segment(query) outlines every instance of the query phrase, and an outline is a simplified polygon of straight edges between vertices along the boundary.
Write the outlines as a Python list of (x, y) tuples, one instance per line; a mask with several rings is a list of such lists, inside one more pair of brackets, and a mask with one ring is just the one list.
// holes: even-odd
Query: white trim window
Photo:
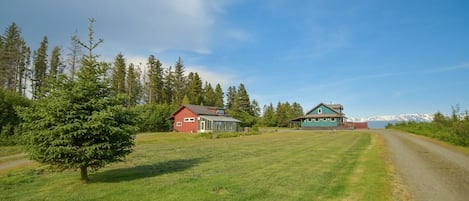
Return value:
[(179, 127), (183, 126), (182, 125), (182, 122), (176, 122), (176, 126)]
[(317, 114), (322, 114), (323, 110), (322, 112), (322, 108), (318, 108), (317, 112), (319, 113)]
[(195, 118), (191, 117), (187, 117), (189, 118), (184, 118), (184, 122), (195, 122)]

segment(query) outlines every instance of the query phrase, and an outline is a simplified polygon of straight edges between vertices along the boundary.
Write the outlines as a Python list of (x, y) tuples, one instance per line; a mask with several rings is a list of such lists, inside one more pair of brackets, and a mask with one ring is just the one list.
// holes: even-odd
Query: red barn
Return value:
[(173, 130), (179, 132), (195, 133), (214, 132), (236, 132), (238, 129), (238, 125), (240, 121), (227, 115), (224, 108), (210, 106), (188, 105), (183, 105), (174, 112), (169, 119), (173, 121)]

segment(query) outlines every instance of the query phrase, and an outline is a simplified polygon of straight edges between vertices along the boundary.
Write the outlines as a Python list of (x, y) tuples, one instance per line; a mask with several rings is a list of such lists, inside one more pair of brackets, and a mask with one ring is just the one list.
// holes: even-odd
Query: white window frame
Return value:
[(318, 114), (322, 114), (323, 110), (322, 112), (322, 108), (318, 108), (317, 112), (318, 110)]
[(179, 127), (183, 126), (182, 125), (182, 122), (176, 122), (176, 126)]

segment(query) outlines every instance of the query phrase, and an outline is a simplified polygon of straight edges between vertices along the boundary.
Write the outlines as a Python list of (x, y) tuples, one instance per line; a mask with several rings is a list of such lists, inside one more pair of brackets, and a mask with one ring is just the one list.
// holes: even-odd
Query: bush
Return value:
[[(439, 112), (434, 115), (434, 119), (431, 123), (427, 122), (401, 122), (394, 125), (390, 124), (387, 125), (386, 128), (391, 128), (400, 130), (408, 132), (419, 135), (422, 135), (448, 142), (456, 145), (463, 146), (469, 146), (469, 120), (465, 114), (459, 115), (459, 111), (453, 111), (452, 117), (445, 117)], [(464, 118), (460, 117), (464, 115)]]
[(172, 127), (171, 121), (168, 119), (172, 113), (177, 108), (171, 105), (165, 104), (147, 104), (145, 105), (139, 105), (133, 108), (133, 110), (138, 116), (137, 126), (140, 132), (160, 132), (171, 131)]
[(30, 100), (27, 99), (19, 94), (15, 92), (7, 91), (0, 89), (0, 145), (11, 145), (20, 144), (20, 133), (21, 133), (19, 128), (20, 120), (14, 107), (20, 106), (27, 107), (30, 105)]

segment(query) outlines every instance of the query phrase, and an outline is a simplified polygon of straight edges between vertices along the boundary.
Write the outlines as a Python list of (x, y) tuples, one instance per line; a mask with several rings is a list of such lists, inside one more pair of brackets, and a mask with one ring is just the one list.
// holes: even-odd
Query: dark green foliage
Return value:
[(394, 125), (390, 124), (385, 127), (387, 128), (397, 129), (420, 135), (422, 135), (438, 139), (458, 145), (463, 146), (469, 146), (469, 120), (466, 113), (460, 113), (459, 106), (455, 106), (457, 107), (453, 107), (453, 111), (450, 117), (445, 116), (439, 112), (435, 114), (432, 122), (401, 122)]
[(175, 68), (173, 74), (173, 84), (172, 91), (173, 89), (172, 98), (173, 98), (172, 103), (177, 105), (181, 104), (183, 99), (186, 94), (186, 88), (187, 80), (185, 74), (184, 76), (185, 69), (181, 57), (179, 57), (177, 63), (176, 61)]
[(188, 76), (187, 93), (187, 95), (189, 99), (189, 103), (192, 104), (198, 105), (203, 103), (203, 94), (202, 81), (200, 77), (197, 73), (190, 72)]
[(97, 169), (109, 163), (122, 160), (125, 156), (131, 152), (134, 144), (133, 139), (137, 129), (134, 125), (136, 116), (121, 105), (123, 100), (113, 95), (109, 80), (105, 77), (108, 66), (97, 61), (93, 51), (102, 41), (94, 42), (92, 25), (95, 20), (91, 19), (90, 23), (89, 44), (79, 43), (84, 47), (89, 50), (89, 54), (84, 56), (82, 60), (82, 65), (76, 80), (72, 80), (64, 75), (59, 76), (56, 80), (50, 81), (43, 91), (42, 98), (35, 101), (31, 107), (18, 107), (18, 113), (23, 121), (24, 135), (27, 149), (31, 158), (40, 162), (50, 164), (62, 169), (73, 169), (80, 168), (82, 181), (88, 181), (88, 168)]
[(140, 75), (139, 71), (135, 68), (133, 64), (130, 64), (128, 68), (126, 82), (127, 100), (127, 106), (132, 107), (136, 106), (140, 101), (141, 99), (142, 90), (142, 86), (140, 80)]
[(205, 81), (205, 85), (203, 91), (204, 96), (203, 97), (203, 105), (210, 106), (216, 106), (217, 98), (216, 94), (213, 88), (210, 83), (206, 82)]
[(33, 98), (40, 98), (39, 95), (43, 92), (41, 91), (45, 84), (47, 69), (47, 50), (48, 40), (46, 36), (44, 36), (43, 40), (40, 45), (40, 46), (37, 51), (34, 52), (34, 61), (33, 80), (32, 78), (33, 86)]
[(224, 107), (224, 94), (220, 84), (217, 84), (215, 90), (215, 100), (216, 98), (214, 106), (219, 107)]
[(288, 102), (283, 103), (279, 101), (276, 108), (274, 108), (271, 102), (268, 106), (264, 106), (264, 113), (262, 119), (264, 121), (262, 121), (265, 126), (272, 127), (293, 127), (300, 126), (296, 124), (291, 122), (290, 120), (296, 117), (303, 115), (303, 109), (301, 105), (295, 101), (292, 105)]
[(53, 49), (51, 56), (49, 76), (55, 78), (57, 75), (58, 74), (63, 72), (64, 65), (61, 59), (61, 48), (57, 46)]
[(177, 107), (178, 106), (174, 106), (166, 104), (146, 104), (144, 105), (139, 105), (132, 109), (136, 113), (139, 115), (137, 126), (138, 126), (141, 132), (154, 132), (171, 131), (172, 127), (171, 121), (168, 119)]
[(115, 94), (124, 93), (126, 92), (126, 86), (125, 88), (126, 78), (126, 65), (125, 60), (123, 54), (119, 53), (116, 57), (114, 63), (112, 77), (112, 87), (114, 91)]
[(7, 91), (0, 88), (0, 145), (11, 145), (18, 144), (20, 139), (19, 137), (20, 133), (18, 129), (19, 123), (20, 125), (20, 120), (14, 108), (18, 106), (28, 107), (30, 105), (30, 101), (16, 92)]
[(264, 111), (263, 118), (262, 118), (264, 126), (270, 127), (274, 127), (277, 126), (276, 113), (272, 103), (268, 104), (270, 105), (264, 106)]
[(164, 78), (162, 65), (160, 61), (156, 59), (154, 55), (150, 55), (148, 59), (147, 65), (148, 71), (147, 76), (148, 74), (148, 81), (144, 84), (146, 84), (147, 98), (146, 102), (152, 104), (168, 103), (169, 101), (166, 96), (164, 88), (165, 89), (163, 77)]
[(12, 23), (6, 30), (3, 36), (0, 35), (0, 88), (4, 88), (12, 91), (16, 91), (24, 95), (25, 93), (27, 73), (28, 73), (28, 67), (30, 64), (30, 48), (26, 46), (26, 43), (22, 37), (20, 29), (15, 23)]

